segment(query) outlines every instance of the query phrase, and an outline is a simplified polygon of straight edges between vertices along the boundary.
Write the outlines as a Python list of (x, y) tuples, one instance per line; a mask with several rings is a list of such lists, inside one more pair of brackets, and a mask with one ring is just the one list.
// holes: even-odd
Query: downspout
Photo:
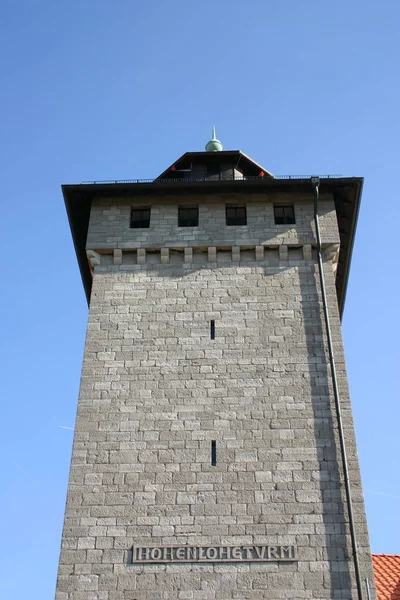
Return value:
[(320, 181), (318, 177), (312, 177), (311, 180), (314, 196), (314, 217), (317, 245), (318, 265), (322, 300), (331, 372), (338, 429), (341, 454), (349, 521), (351, 539), (353, 550), (353, 554), (355, 570), (356, 582), (359, 600), (363, 600), (357, 543), (354, 521), (348, 466), (344, 435), (336, 371), (333, 348), (331, 331), (327, 301), (322, 258), (321, 240), (318, 211), (319, 189)]
[(371, 600), (370, 591), (369, 581), (367, 577), (365, 580), (367, 592), (367, 600)]

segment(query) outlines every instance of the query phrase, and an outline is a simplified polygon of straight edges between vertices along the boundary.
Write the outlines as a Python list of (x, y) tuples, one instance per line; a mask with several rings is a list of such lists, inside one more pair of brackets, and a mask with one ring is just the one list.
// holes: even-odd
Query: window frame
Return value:
[[(247, 226), (247, 209), (246, 205), (226, 205), (225, 218), (226, 216), (226, 226)], [(244, 218), (238, 217), (236, 213), (235, 216), (228, 216), (228, 212), (233, 210), (235, 211), (244, 210)], [(239, 221), (245, 221), (243, 222), (237, 222)]]
[[(132, 207), (130, 217), (130, 229), (146, 229), (150, 227), (151, 217), (151, 207), (147, 206), (142, 207)], [(140, 225), (134, 225), (133, 215), (135, 212), (140, 214), (140, 218), (135, 220)], [(141, 213), (148, 212), (148, 218), (144, 218)]]
[[(274, 221), (275, 225), (296, 225), (296, 217), (294, 207), (294, 205), (282, 205), (278, 204), (274, 206)], [(290, 209), (291, 213), (290, 215), (285, 215), (285, 209)], [(282, 210), (283, 214), (277, 217), (277, 210)]]
[[(199, 227), (199, 207), (194, 205), (187, 206), (183, 205), (184, 206), (178, 206), (178, 227), (188, 228), (189, 227)], [(191, 211), (196, 211), (195, 220), (192, 216), (183, 217), (180, 213), (187, 210), (188, 214)], [(187, 222), (187, 224), (183, 224), (183, 220)], [(195, 224), (192, 224), (191, 221), (195, 221)]]

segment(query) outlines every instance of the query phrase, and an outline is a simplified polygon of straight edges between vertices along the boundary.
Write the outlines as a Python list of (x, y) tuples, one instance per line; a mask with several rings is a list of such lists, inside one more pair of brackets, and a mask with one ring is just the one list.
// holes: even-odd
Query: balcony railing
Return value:
[[(219, 181), (223, 182), (240, 181), (270, 181), (271, 179), (280, 180), (307, 180), (318, 175), (313, 175), (284, 175), (271, 177), (265, 176), (257, 176), (229, 177), (222, 175), (214, 175), (202, 178), (190, 178), (186, 177), (182, 178), (168, 178), (146, 179), (107, 180), (87, 181), (81, 182), (81, 185), (104, 184), (142, 184), (161, 183), (165, 184), (174, 183), (181, 183), (185, 184), (189, 183), (208, 182), (214, 182)], [(317, 176), (321, 179), (332, 179), (341, 178), (343, 175), (333, 174)]]

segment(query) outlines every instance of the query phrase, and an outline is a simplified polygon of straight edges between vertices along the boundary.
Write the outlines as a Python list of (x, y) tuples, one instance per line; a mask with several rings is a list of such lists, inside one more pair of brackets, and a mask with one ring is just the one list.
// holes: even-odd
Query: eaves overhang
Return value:
[[(262, 192), (273, 191), (307, 193), (312, 197), (312, 190), (310, 178), (271, 178), (267, 177), (248, 180), (224, 181), (181, 181), (177, 183), (158, 179), (151, 183), (131, 182), (116, 182), (63, 185), (62, 189), (73, 240), (88, 304), (90, 301), (92, 278), (86, 254), (86, 243), (92, 200), (102, 198), (130, 198), (133, 202), (135, 196), (164, 196), (172, 193), (176, 196), (191, 194), (204, 194), (204, 192)], [(320, 193), (331, 193), (334, 199), (340, 237), (340, 250), (336, 278), (337, 297), (341, 317), (343, 313), (357, 221), (358, 217), (363, 183), (363, 177), (320, 178)]]

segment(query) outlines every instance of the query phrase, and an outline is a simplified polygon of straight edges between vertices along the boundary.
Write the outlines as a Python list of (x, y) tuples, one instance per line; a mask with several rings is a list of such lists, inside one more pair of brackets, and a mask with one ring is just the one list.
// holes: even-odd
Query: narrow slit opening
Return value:
[(210, 336), (211, 340), (214, 340), (215, 338), (215, 320), (211, 320), (210, 323)]
[(216, 442), (217, 441), (213, 440), (211, 442), (211, 464), (212, 466), (216, 466)]

